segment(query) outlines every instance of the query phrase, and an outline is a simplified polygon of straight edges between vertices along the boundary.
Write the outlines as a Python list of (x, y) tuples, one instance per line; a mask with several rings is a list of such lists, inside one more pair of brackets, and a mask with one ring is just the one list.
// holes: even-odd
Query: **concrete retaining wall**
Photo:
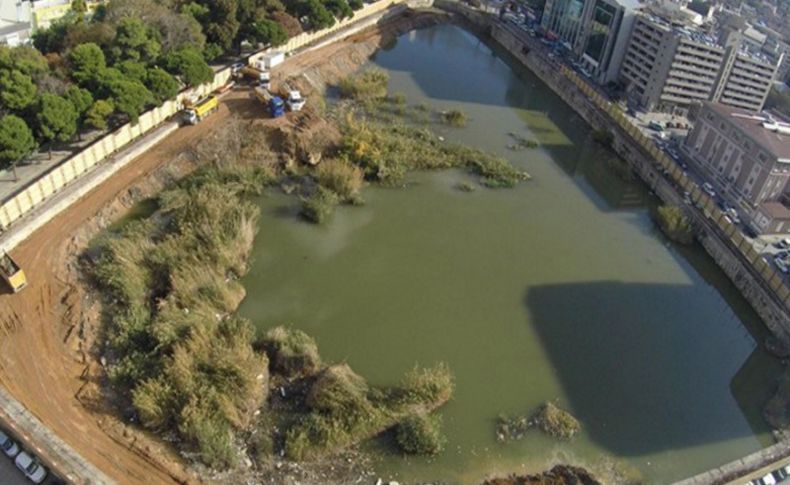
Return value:
[(20, 441), (23, 447), (38, 457), (44, 465), (69, 483), (77, 485), (112, 485), (116, 483), (77, 453), (47, 428), (34, 416), (0, 386), (0, 417), (13, 437)]

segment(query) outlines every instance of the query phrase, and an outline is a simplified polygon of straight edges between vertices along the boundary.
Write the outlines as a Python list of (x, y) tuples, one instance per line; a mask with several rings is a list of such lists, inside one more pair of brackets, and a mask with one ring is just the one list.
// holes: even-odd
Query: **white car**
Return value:
[(13, 458), (20, 452), (20, 447), (9, 437), (4, 433), (0, 430), (0, 448), (8, 457)]
[(710, 183), (706, 182), (705, 182), (702, 187), (704, 192), (708, 194), (709, 196), (713, 197), (716, 195), (715, 191), (713, 187)]
[(43, 482), (47, 475), (47, 470), (32, 456), (25, 452), (21, 452), (16, 458), (15, 463), (17, 467), (24, 473), (26, 477), (34, 483), (39, 484)]

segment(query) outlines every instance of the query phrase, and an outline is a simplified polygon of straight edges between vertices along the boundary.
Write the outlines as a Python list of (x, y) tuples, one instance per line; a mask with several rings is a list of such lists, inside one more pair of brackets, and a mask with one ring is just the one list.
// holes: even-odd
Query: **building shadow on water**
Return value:
[(755, 352), (755, 343), (721, 320), (728, 308), (720, 303), (700, 300), (692, 285), (625, 283), (612, 281), (547, 285), (530, 288), (525, 296), (524, 302), (532, 324), (552, 364), (568, 400), (567, 404), (584, 425), (591, 439), (608, 450), (623, 456), (639, 456), (672, 449), (681, 449), (740, 438), (767, 431), (765, 424), (756, 419), (753, 410), (761, 408), (763, 396), (756, 396), (751, 386), (740, 385), (734, 378), (746, 363), (746, 374), (764, 373), (772, 360), (749, 356)]

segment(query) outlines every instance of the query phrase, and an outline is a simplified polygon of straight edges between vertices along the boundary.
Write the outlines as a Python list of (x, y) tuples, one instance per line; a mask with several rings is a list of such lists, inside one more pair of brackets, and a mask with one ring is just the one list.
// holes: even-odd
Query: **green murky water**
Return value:
[[(440, 128), (445, 137), (499, 153), (533, 174), (533, 180), (512, 190), (461, 192), (452, 187), (469, 176), (455, 171), (412, 175), (413, 185), (405, 189), (365, 188), (365, 207), (342, 207), (327, 227), (317, 227), (297, 220), (297, 200), (276, 194), (261, 200), (263, 215), (251, 270), (244, 280), (248, 295), (239, 311), (262, 328), (288, 322), (315, 336), (326, 360), (345, 361), (375, 384), (391, 384), (416, 363), (448, 362), (457, 379), (456, 397), (442, 412), (449, 442), (446, 453), (432, 460), (384, 456), (379, 473), (407, 482), (442, 479), (450, 483), (473, 483), (488, 472), (539, 468), (556, 459), (593, 465), (612, 460), (638, 470), (647, 482), (668, 483), (755, 450), (771, 442), (759, 413), (779, 366), (757, 346), (765, 332), (755, 314), (700, 248), (684, 249), (668, 243), (652, 225), (646, 208), (654, 202), (640, 182), (624, 183), (607, 167), (607, 153), (595, 144), (584, 122), (536, 79), (474, 36), (452, 25), (407, 33), (378, 54), (373, 62), (391, 73), (390, 91), (406, 93), (410, 104), (424, 102), (438, 108), (462, 108), (472, 119), (464, 129)], [(572, 443), (557, 443), (535, 432), (519, 443), (496, 444), (493, 422), (499, 413), (526, 413), (547, 399), (557, 399), (583, 422), (584, 433)], [(540, 140), (540, 149), (511, 152), (506, 149), (510, 131)]]

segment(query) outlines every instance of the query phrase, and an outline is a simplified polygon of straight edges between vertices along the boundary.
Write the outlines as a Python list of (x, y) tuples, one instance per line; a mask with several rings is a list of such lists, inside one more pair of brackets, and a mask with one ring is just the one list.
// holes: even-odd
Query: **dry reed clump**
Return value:
[(342, 202), (348, 202), (357, 203), (361, 202), (360, 193), (364, 183), (364, 172), (358, 167), (345, 160), (339, 159), (331, 159), (321, 163), (317, 168), (315, 172), (315, 176), (319, 184), (335, 193)]
[(394, 388), (373, 388), (344, 364), (328, 367), (316, 377), (307, 395), (305, 403), (310, 411), (297, 417), (295, 424), (288, 429), (285, 438), (285, 452), (289, 458), (299, 460), (334, 451), (338, 448), (361, 442), (416, 416), (421, 416), (435, 409), (449, 400), (452, 390), (452, 379), (446, 365), (441, 364), (431, 369), (414, 369), (404, 380), (405, 386)]
[(273, 371), (289, 377), (312, 375), (320, 369), (321, 361), (316, 341), (301, 330), (278, 326), (267, 331), (260, 341), (260, 345), (266, 352), (269, 357)]
[(318, 224), (326, 223), (330, 219), (334, 213), (335, 208), (340, 202), (339, 196), (331, 190), (319, 185), (311, 196), (301, 198), (302, 205), (300, 213), (302, 217), (311, 222)]
[(446, 438), (441, 434), (441, 420), (439, 416), (431, 416), (419, 414), (408, 417), (398, 424), (396, 435), (396, 441), (401, 450), (407, 454), (424, 455), (436, 455), (442, 451), (446, 442)]
[(473, 148), (443, 142), (429, 130), (400, 123), (387, 123), (371, 118), (361, 119), (348, 115), (343, 130), (344, 135), (340, 149), (340, 155), (363, 170), (366, 178), (390, 185), (395, 185), (403, 183), (406, 173), (411, 170), (430, 170), (463, 167), (480, 176), (481, 183), (490, 187), (512, 187), (520, 181), (529, 179), (528, 174), (518, 170), (503, 159)]
[(447, 111), (441, 113), (441, 118), (442, 122), (450, 126), (455, 127), (463, 127), (467, 124), (468, 118), (464, 112), (460, 110), (455, 109)]
[(255, 353), (252, 347), (253, 331), (248, 321), (229, 316), (243, 296), (243, 289), (235, 280), (244, 273), (257, 225), (258, 208), (244, 196), (260, 189), (255, 169), (220, 170), (215, 166), (202, 169), (161, 194), (157, 216), (132, 223), (118, 236), (105, 242), (93, 272), (99, 286), (107, 291), (111, 301), (107, 308), (110, 321), (105, 330), (110, 377), (118, 390), (129, 397), (143, 425), (151, 429), (176, 431), (182, 440), (207, 465), (219, 468), (234, 465), (237, 453), (232, 445), (234, 433), (248, 424), (253, 411), (261, 405), (267, 395), (268, 363), (266, 355)]
[(342, 79), (339, 83), (339, 89), (342, 97), (349, 98), (359, 101), (368, 101), (376, 99), (381, 99), (387, 97), (387, 87), (389, 79), (389, 75), (383, 70), (375, 68), (371, 68), (359, 74), (348, 76)]

